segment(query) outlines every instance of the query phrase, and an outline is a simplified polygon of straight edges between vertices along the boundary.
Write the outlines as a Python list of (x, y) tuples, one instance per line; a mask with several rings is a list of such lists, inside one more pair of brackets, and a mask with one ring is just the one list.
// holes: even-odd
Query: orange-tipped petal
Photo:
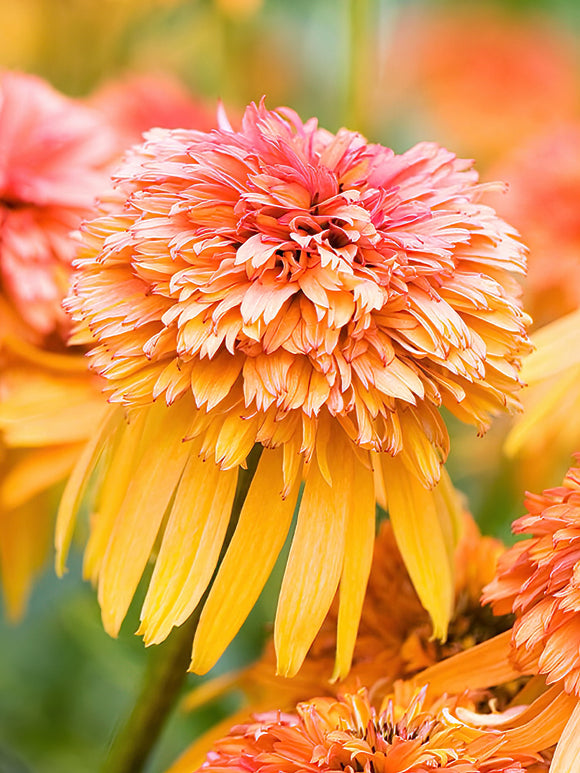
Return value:
[(576, 701), (576, 704), (567, 722), (559, 740), (550, 769), (551, 773), (577, 773), (580, 767), (580, 702)]
[(449, 693), (460, 693), (467, 689), (478, 689), (491, 687), (520, 677), (524, 674), (509, 662), (509, 656), (511, 649), (511, 629), (488, 640), (461, 652), (422, 671), (417, 678), (423, 683), (428, 683), (430, 691), (436, 694)]
[(292, 519), (298, 492), (298, 481), (289, 496), (283, 499), (281, 493), (284, 487), (282, 465), (283, 449), (278, 449), (263, 451), (243, 506), (236, 529), (202, 613), (194, 641), (191, 669), (198, 673), (204, 673), (211, 668), (238, 631), (257, 599), (272, 569), (286, 538)]

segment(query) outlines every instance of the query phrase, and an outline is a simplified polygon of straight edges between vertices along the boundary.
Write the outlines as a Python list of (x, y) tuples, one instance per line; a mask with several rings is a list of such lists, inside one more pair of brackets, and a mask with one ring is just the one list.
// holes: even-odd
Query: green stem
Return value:
[(372, 0), (348, 0), (348, 24), (349, 40), (346, 102), (346, 127), (363, 133), (367, 131), (368, 109), (367, 93), (370, 86), (370, 64), (373, 42), (370, 36), (370, 12)]
[[(103, 771), (107, 773), (141, 773), (178, 698), (186, 676), (191, 657), (192, 643), (203, 607), (209, 593), (209, 587), (192, 615), (184, 625), (174, 631), (164, 643), (155, 648), (146, 671), (141, 692), (130, 715), (113, 740)], [(225, 554), (234, 532), (263, 448), (257, 443), (247, 458), (247, 470), (240, 469), (230, 522), (218, 565)]]

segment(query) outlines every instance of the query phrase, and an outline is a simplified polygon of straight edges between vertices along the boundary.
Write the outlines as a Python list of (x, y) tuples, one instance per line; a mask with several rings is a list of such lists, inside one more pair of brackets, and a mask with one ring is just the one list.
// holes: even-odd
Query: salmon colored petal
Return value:
[(123, 419), (122, 411), (117, 408), (112, 408), (105, 416), (100, 426), (87, 443), (66, 485), (58, 510), (55, 535), (56, 559), (56, 572), (60, 576), (64, 573), (67, 555), (74, 529), (76, 516), (90, 478), (101, 455), (105, 448), (112, 440)]
[[(571, 741), (569, 736), (565, 742), (564, 737), (569, 726), (572, 725), (574, 732), (578, 735), (579, 728), (572, 721), (571, 715), (577, 710), (578, 702), (576, 698), (565, 693), (560, 690), (557, 696), (528, 722), (505, 732), (502, 748), (509, 752), (541, 751), (550, 747), (557, 743), (564, 745)], [(562, 767), (561, 771), (568, 771), (577, 770), (577, 768)], [(577, 741), (575, 755), (579, 754), (580, 748)], [(554, 770), (554, 762), (549, 770)], [(522, 719), (521, 714), (518, 720)]]
[(300, 667), (309, 648), (327, 613), (337, 588), (343, 566), (346, 526), (354, 482), (352, 458), (345, 436), (338, 432), (326, 451), (328, 466), (332, 479), (332, 487), (325, 481), (316, 461), (308, 469), (294, 537), (280, 592), (274, 631), (274, 640), (278, 661), (278, 673), (284, 676), (294, 676)]
[(210, 582), (219, 558), (229, 522), (236, 489), (238, 474), (237, 469), (222, 471), (211, 461), (203, 462), (197, 455), (200, 443), (196, 443), (183, 473), (167, 523), (153, 574), (141, 613), (142, 623), (138, 633), (143, 634), (146, 644), (157, 643), (165, 639), (173, 627), (182, 624), (194, 610)]
[(551, 773), (575, 773), (579, 770), (580, 762), (580, 702), (576, 701), (576, 704), (559, 740), (550, 768)]
[(346, 547), (340, 585), (340, 599), (337, 629), (337, 645), (336, 658), (332, 680), (341, 679), (347, 675), (351, 665), (364, 598), (372, 563), (376, 523), (373, 471), (363, 465), (352, 455), (352, 465), (354, 478), (349, 511), (347, 514)]
[(234, 535), (219, 570), (202, 613), (194, 641), (191, 669), (198, 673), (204, 673), (211, 668), (238, 631), (257, 599), (272, 569), (286, 538), (292, 519), (298, 492), (298, 481), (289, 496), (283, 500), (281, 495), (284, 485), (282, 464), (283, 450), (279, 448), (271, 450), (264, 449), (244, 503)]
[[(181, 442), (188, 425), (188, 411), (184, 405), (170, 409), (163, 405), (155, 405), (148, 413), (143, 442), (148, 451), (142, 455), (141, 462), (133, 478), (116, 519), (99, 575), (98, 594), (105, 630), (113, 636), (117, 635), (150, 555), (167, 507), (175, 491), (191, 450), (190, 444)], [(167, 412), (173, 413), (170, 417), (165, 416)]]
[(511, 649), (511, 629), (488, 640), (457, 654), (426, 669), (417, 676), (417, 680), (429, 684), (429, 691), (436, 694), (449, 693), (460, 693), (465, 690), (486, 688), (519, 678), (523, 675), (522, 671), (514, 667), (508, 660)]
[(127, 424), (122, 426), (115, 446), (112, 450), (100, 488), (102, 494), (96, 510), (91, 519), (91, 527), (83, 562), (83, 576), (95, 584), (98, 576), (117, 517), (131, 480), (141, 460), (139, 450), (142, 446), (146, 415), (145, 411), (136, 412)]
[(445, 640), (454, 599), (454, 574), (452, 537), (454, 532), (451, 517), (445, 507), (437, 507), (437, 498), (433, 491), (425, 488), (407, 469), (402, 460), (384, 454), (381, 459), (383, 469), (389, 514), (398, 546), (421, 602), (431, 616), (435, 637)]

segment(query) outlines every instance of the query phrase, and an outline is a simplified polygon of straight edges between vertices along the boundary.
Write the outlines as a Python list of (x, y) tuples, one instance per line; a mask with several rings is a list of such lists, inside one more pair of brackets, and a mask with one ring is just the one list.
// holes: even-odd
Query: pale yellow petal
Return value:
[(237, 469), (223, 471), (211, 460), (204, 462), (197, 456), (200, 443), (196, 442), (181, 479), (165, 530), (155, 568), (142, 609), (140, 630), (147, 644), (157, 643), (165, 639), (173, 627), (181, 624), (191, 615), (209, 584), (217, 563), (229, 523), (238, 474)]
[(350, 511), (347, 516), (346, 547), (340, 585), (340, 599), (337, 629), (337, 646), (336, 659), (332, 680), (344, 678), (350, 669), (366, 588), (372, 562), (375, 533), (375, 503), (373, 470), (362, 465), (353, 455), (352, 460), (354, 478), (351, 499)]
[(100, 486), (100, 494), (97, 507), (91, 518), (90, 533), (83, 559), (83, 576), (96, 584), (100, 569), (115, 522), (130, 482), (140, 462), (143, 449), (143, 434), (147, 412), (146, 408), (134, 413), (128, 421), (121, 427)]
[(272, 569), (286, 538), (292, 519), (298, 492), (298, 481), (287, 498), (281, 498), (284, 486), (283, 471), (283, 449), (264, 449), (244, 503), (236, 529), (202, 613), (194, 642), (191, 668), (198, 673), (204, 673), (211, 668), (236, 634), (255, 603)]
[(578, 343), (580, 338), (580, 309), (576, 310), (554, 321), (535, 332), (531, 338), (536, 350), (524, 359), (521, 372), (521, 378), (524, 383), (531, 384), (558, 374), (569, 368), (580, 364), (580, 347)]
[(431, 616), (435, 637), (445, 640), (448, 624), (453, 608), (454, 598), (453, 532), (452, 517), (445, 507), (438, 506), (438, 497), (433, 490), (426, 489), (418, 479), (412, 475), (400, 459), (384, 454), (381, 456), (389, 514), (397, 543), (414, 586), (423, 605)]

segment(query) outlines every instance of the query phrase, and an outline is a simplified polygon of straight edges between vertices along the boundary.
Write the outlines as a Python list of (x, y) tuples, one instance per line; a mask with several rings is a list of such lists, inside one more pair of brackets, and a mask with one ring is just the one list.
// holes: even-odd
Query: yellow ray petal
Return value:
[(403, 461), (383, 453), (381, 457), (389, 514), (397, 544), (421, 602), (431, 616), (434, 635), (438, 638), (445, 640), (454, 600), (454, 576), (453, 553), (455, 546), (453, 538), (454, 530), (453, 519), (446, 507), (441, 507), (441, 499), (431, 490), (426, 489), (407, 469)]
[(279, 598), (274, 631), (274, 640), (278, 661), (278, 674), (294, 677), (327, 613), (338, 585), (343, 564), (346, 526), (354, 479), (351, 461), (352, 457), (346, 437), (339, 433), (327, 447), (328, 469), (332, 478), (332, 488), (325, 480), (315, 459), (308, 470), (296, 528)]
[(73, 467), (81, 453), (83, 447), (80, 443), (75, 445), (57, 446), (39, 449), (28, 449), (25, 454), (12, 464), (0, 483), (0, 502), (2, 507), (9, 510), (18, 507), (43, 491), (64, 480)]
[(56, 558), (56, 572), (60, 577), (66, 569), (66, 560), (74, 528), (76, 516), (89, 480), (102, 453), (111, 440), (123, 420), (122, 410), (115, 406), (107, 412), (97, 430), (85, 446), (66, 485), (58, 510), (55, 536)]
[(182, 624), (194, 610), (210, 582), (218, 560), (229, 521), (236, 488), (238, 469), (223, 471), (211, 460), (204, 462), (198, 457), (200, 443), (196, 442), (181, 479), (166, 527), (157, 561), (141, 613), (142, 624), (139, 630), (144, 636), (146, 644), (157, 643), (165, 639), (173, 627)]
[(148, 560), (168, 505), (173, 495), (191, 450), (191, 445), (181, 442), (188, 425), (188, 407), (180, 402), (171, 408), (164, 405), (155, 405), (147, 408), (147, 422), (144, 432), (143, 445), (146, 450), (117, 515), (99, 576), (98, 595), (105, 631), (116, 637)]
[[(551, 773), (576, 773), (580, 768), (580, 703), (576, 699), (576, 704), (566, 724), (558, 743), (550, 768)], [(565, 696), (570, 700), (572, 700), (572, 696)], [(553, 722), (551, 717), (548, 722)]]
[(580, 365), (580, 347), (578, 343), (580, 332), (580, 308), (543, 327), (532, 335), (532, 342), (537, 349), (524, 360), (521, 372), (521, 380), (529, 384), (534, 383), (557, 374), (572, 366)]
[(140, 463), (143, 434), (147, 410), (142, 410), (134, 413), (128, 422), (120, 428), (118, 440), (113, 450), (104, 476), (100, 486), (101, 494), (97, 510), (92, 516), (90, 534), (83, 558), (83, 576), (96, 584), (100, 569), (115, 522), (118, 513), (134, 473)]
[(354, 482), (351, 499), (350, 511), (347, 516), (346, 547), (340, 585), (340, 600), (337, 630), (337, 651), (332, 680), (344, 678), (350, 669), (365, 592), (372, 562), (375, 532), (375, 504), (373, 471), (360, 463), (353, 455), (352, 459)]
[(283, 470), (283, 448), (263, 451), (244, 503), (236, 529), (202, 613), (193, 646), (191, 669), (199, 673), (204, 673), (214, 665), (220, 655), (236, 634), (256, 601), (272, 569), (286, 538), (292, 519), (298, 492), (298, 481), (294, 486), (289, 496), (283, 499), (281, 493), (284, 487)]
[(511, 649), (511, 629), (490, 639), (431, 666), (418, 674), (414, 679), (422, 684), (429, 684), (429, 693), (437, 695), (448, 693), (460, 693), (467, 689), (482, 689), (501, 684), (520, 677), (524, 674), (512, 665), (508, 660)]

